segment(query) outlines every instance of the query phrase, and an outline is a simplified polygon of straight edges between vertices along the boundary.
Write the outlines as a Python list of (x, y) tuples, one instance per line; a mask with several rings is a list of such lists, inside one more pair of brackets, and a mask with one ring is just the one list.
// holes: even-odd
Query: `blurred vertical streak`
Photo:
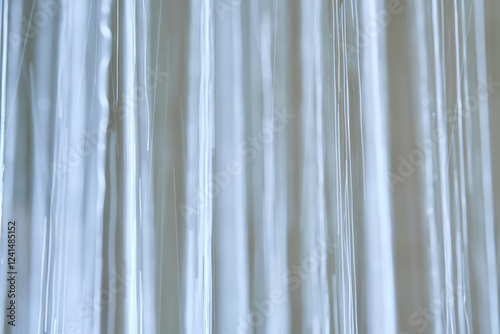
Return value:
[(212, 280), (213, 274), (213, 261), (212, 257), (213, 239), (212, 235), (213, 201), (211, 194), (213, 185), (211, 179), (213, 172), (214, 126), (214, 10), (213, 0), (191, 1), (190, 26), (190, 54), (188, 92), (187, 121), (187, 162), (188, 168), (186, 180), (186, 200), (187, 210), (184, 210), (186, 217), (186, 293), (184, 333), (212, 333), (213, 327), (213, 312), (212, 297), (214, 284)]
[(392, 334), (396, 333), (397, 327), (394, 272), (392, 232), (391, 198), (387, 176), (389, 157), (390, 157), (388, 131), (388, 106), (386, 89), (387, 81), (387, 75), (385, 27), (377, 24), (373, 24), (374, 17), (381, 11), (385, 9), (385, 2), (381, 0), (372, 0), (364, 2), (361, 6), (361, 30), (369, 31), (375, 36), (366, 46), (362, 53), (362, 68), (361, 72), (363, 95), (363, 107), (364, 139), (366, 170), (366, 192), (364, 226), (364, 242), (366, 261), (365, 277), (366, 281), (366, 324), (368, 333), (383, 333)]
[[(430, 52), (427, 46), (426, 41), (429, 34), (427, 30), (425, 3), (416, 1), (411, 9), (414, 14), (414, 19), (411, 24), (414, 24), (414, 35), (412, 40), (417, 51), (414, 57), (417, 64), (412, 74), (417, 85), (416, 94), (416, 109), (420, 111), (416, 118), (417, 123), (420, 128), (419, 134), (426, 139), (431, 137), (433, 127), (431, 119), (430, 98), (428, 59)], [(426, 155), (422, 173), (425, 177), (422, 183), (423, 193), (422, 205), (423, 217), (425, 217), (424, 234), (427, 235), (427, 242), (430, 249), (428, 263), (429, 268), (427, 273), (428, 283), (429, 299), (425, 298), (424, 301), (430, 301), (438, 299), (441, 292), (441, 264), (439, 259), (437, 225), (438, 221), (436, 217), (435, 205), (434, 182), (433, 174), (434, 164), (434, 151), (431, 147), (431, 153)], [(434, 334), (442, 333), (443, 327), (441, 315), (434, 318)], [(431, 16), (434, 20), (436, 16)], [(443, 101), (440, 96), (439, 101)]]
[[(489, 128), (489, 95), (488, 97), (479, 99), (478, 118), (478, 132), (480, 139), (476, 146), (480, 149), (481, 164), (477, 171), (481, 178), (478, 182), (481, 190), (482, 188), (482, 206), (483, 215), (481, 224), (482, 232), (476, 237), (482, 241), (475, 245), (477, 251), (484, 246), (484, 262), (481, 269), (482, 277), (485, 281), (477, 285), (478, 293), (478, 298), (480, 302), (479, 316), (482, 318), (479, 322), (479, 332), (500, 333), (499, 316), (500, 312), (498, 303), (498, 273), (496, 270), (496, 258), (494, 232), (494, 211), (492, 185), (490, 133)], [(478, 83), (485, 81), (488, 77), (486, 46), (485, 17), (485, 9), (484, 0), (474, 0), (474, 12), (476, 55), (477, 77)], [(487, 84), (486, 91), (490, 89), (489, 84)], [(479, 89), (478, 94), (483, 94)]]
[(135, 0), (123, 1), (117, 1), (119, 19), (117, 36), (118, 42), (117, 97), (125, 97), (127, 103), (123, 104), (119, 117), (121, 118), (117, 125), (118, 149), (117, 154), (118, 192), (122, 197), (117, 219), (122, 226), (122, 235), (123, 259), (125, 267), (125, 274), (130, 280), (125, 288), (123, 310), (121, 317), (122, 323), (116, 330), (128, 334), (135, 334), (139, 332), (138, 323), (138, 260), (137, 256), (138, 246), (138, 221), (137, 208), (138, 204), (137, 163), (138, 146), (137, 137), (137, 125), (138, 117), (137, 102), (134, 97), (137, 82), (136, 75), (137, 71), (136, 64), (137, 57), (136, 52), (136, 12), (137, 8)]
[(328, 238), (325, 213), (324, 178), (323, 119), (323, 44), (322, 13), (326, 3), (322, 1), (312, 1), (303, 0), (301, 4), (301, 52), (302, 90), (301, 113), (300, 117), (302, 145), (304, 154), (302, 158), (302, 174), (301, 179), (302, 191), (300, 220), (302, 233), (301, 258), (300, 264), (303, 270), (308, 276), (302, 285), (303, 311), (303, 331), (309, 331), (313, 333), (328, 333), (330, 329), (330, 308), (328, 295), (329, 289), (326, 266), (327, 250), (317, 246), (325, 242)]
[[(500, 113), (496, 111), (500, 110), (500, 94), (496, 93), (498, 91), (500, 74), (500, 64), (498, 60), (500, 56), (500, 43), (497, 42), (500, 35), (500, 22), (497, 18), (496, 14), (500, 12), (500, 2), (496, 1), (485, 1), (485, 42), (487, 59), (488, 81), (491, 79), (489, 91), (494, 91), (489, 97), (489, 122), (491, 141), (491, 165), (494, 206), (495, 210), (494, 225), (496, 253), (496, 267), (497, 279), (500, 272), (500, 215), (498, 211), (500, 207), (500, 150), (497, 149), (496, 143), (500, 142), (500, 131), (497, 131), (500, 123)], [(498, 297), (500, 299), (500, 291)]]
[[(244, 326), (249, 314), (249, 277), (248, 254), (248, 236), (246, 220), (246, 193), (245, 184), (246, 172), (240, 150), (245, 137), (244, 119), (246, 110), (243, 98), (242, 25), (242, 10), (240, 5), (223, 3), (219, 1), (213, 1), (214, 9), (212, 13), (214, 32), (214, 43), (213, 47), (214, 57), (214, 111), (213, 173), (208, 181), (213, 186), (208, 189), (208, 197), (213, 196), (214, 268), (213, 274), (214, 280), (213, 284), (214, 288), (213, 300), (214, 306), (214, 333), (237, 333)], [(228, 6), (227, 10), (222, 6)]]
[[(88, 222), (89, 226), (94, 219), (96, 227), (95, 236), (96, 241), (95, 258), (95, 273), (93, 295), (102, 296), (101, 292), (106, 285), (104, 282), (104, 272), (107, 268), (104, 258), (105, 240), (105, 224), (104, 213), (106, 186), (106, 151), (104, 150), (107, 137), (107, 132), (110, 116), (109, 84), (110, 78), (109, 71), (112, 54), (111, 50), (113, 33), (111, 29), (112, 0), (104, 0), (99, 4), (97, 19), (100, 34), (99, 39), (99, 44), (96, 51), (96, 59), (99, 59), (98, 72), (97, 94), (99, 103), (99, 107), (93, 107), (97, 116), (97, 121), (90, 122), (92, 129), (98, 128), (98, 148), (95, 169), (97, 175), (91, 173), (92, 177), (91, 182), (97, 184), (97, 191), (96, 202), (89, 201), (89, 211), (92, 213), (95, 206), (95, 215), (90, 215)], [(96, 316), (92, 329), (92, 333), (101, 333), (102, 329), (102, 323), (106, 323), (103, 312), (99, 312)]]

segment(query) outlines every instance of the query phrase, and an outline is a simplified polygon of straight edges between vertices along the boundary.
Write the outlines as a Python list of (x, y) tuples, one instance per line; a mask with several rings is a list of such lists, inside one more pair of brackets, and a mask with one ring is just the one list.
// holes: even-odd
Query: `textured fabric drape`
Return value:
[(129, 334), (366, 333), (397, 334), (500, 333), (499, 289), (500, 255), (500, 1), (493, 0), (1, 0), (0, 127), (0, 297), (3, 307), (1, 333), (122, 333)]

